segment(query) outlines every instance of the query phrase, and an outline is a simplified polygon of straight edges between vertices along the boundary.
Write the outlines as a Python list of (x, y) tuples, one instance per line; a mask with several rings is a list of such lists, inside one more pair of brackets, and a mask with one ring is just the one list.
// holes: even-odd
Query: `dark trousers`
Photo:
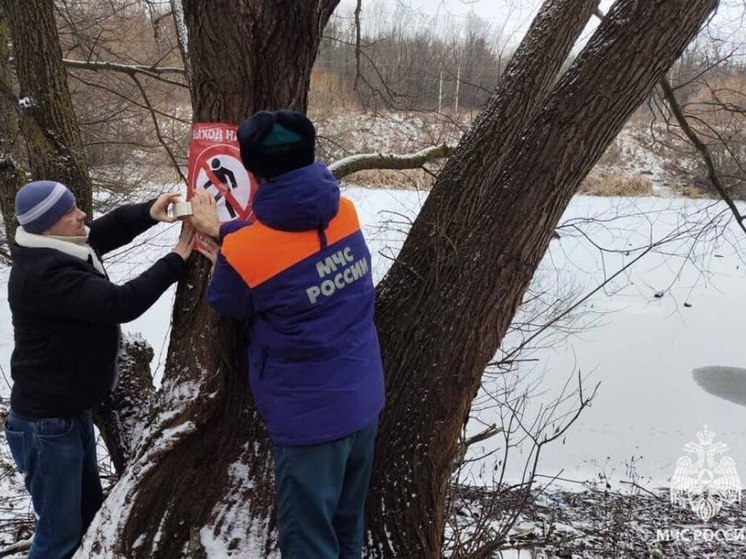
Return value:
[(5, 434), (14, 460), (19, 471), (24, 474), (26, 487), (31, 495), (38, 521), (28, 559), (68, 559), (74, 554), (85, 531), (101, 505), (103, 497), (97, 466), (94, 430), (91, 413), (87, 411), (71, 418), (49, 418), (37, 420), (26, 419), (11, 410), (5, 425)]
[(357, 559), (361, 558), (364, 530), (364, 508), (371, 473), (377, 426), (376, 422), (345, 438), (317, 445), (285, 447), (275, 445), (274, 450), (278, 516), (279, 544), (283, 559)]

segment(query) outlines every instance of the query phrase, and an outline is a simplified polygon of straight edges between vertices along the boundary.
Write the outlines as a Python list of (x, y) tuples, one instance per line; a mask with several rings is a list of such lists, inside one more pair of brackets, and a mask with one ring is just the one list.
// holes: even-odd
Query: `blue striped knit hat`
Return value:
[(75, 205), (75, 198), (71, 191), (64, 185), (58, 182), (50, 181), (36, 181), (28, 183), (21, 188), (16, 195), (15, 202), (15, 213), (18, 221), (25, 231), (36, 234), (42, 233), (51, 227)]

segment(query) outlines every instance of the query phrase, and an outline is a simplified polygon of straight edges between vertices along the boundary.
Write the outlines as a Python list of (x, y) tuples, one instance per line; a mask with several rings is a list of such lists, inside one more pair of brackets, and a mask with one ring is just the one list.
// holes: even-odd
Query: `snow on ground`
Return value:
[[(746, 472), (746, 430), (742, 426), (746, 414), (741, 397), (724, 399), (709, 392), (728, 390), (713, 374), (704, 381), (692, 372), (710, 366), (746, 367), (739, 322), (746, 313), (746, 281), (742, 259), (744, 234), (732, 226), (723, 205), (711, 201), (652, 198), (631, 199), (576, 197), (564, 216), (558, 239), (553, 240), (532, 288), (533, 299), (555, 314), (596, 288), (605, 279), (608, 283), (523, 353), (518, 370), (487, 375), (466, 434), (471, 435), (500, 420), (501, 386), (510, 385), (539, 394), (527, 403), (523, 424), (546, 409), (540, 405), (554, 398), (568, 377), (581, 373), (586, 395), (600, 382), (596, 398), (561, 439), (543, 449), (538, 473), (570, 480), (630, 480), (653, 487), (667, 485), (684, 447), (706, 423), (726, 443), (740, 473)], [(373, 254), (374, 276), (377, 282), (383, 276), (425, 198), (425, 192), (362, 189), (348, 186), (344, 193), (356, 202)], [(177, 227), (161, 225), (146, 233), (135, 245), (106, 259), (113, 280), (123, 282), (167, 252), (176, 240)], [(155, 348), (154, 367), (159, 377), (165, 362), (173, 288), (139, 319), (124, 326), (125, 330), (141, 333)], [(505, 440), (500, 434), (472, 447), (461, 479), (469, 483), (490, 486), (497, 475), (494, 465), (503, 460)], [(8, 378), (12, 341), (9, 308), (0, 304), (0, 365)], [(504, 468), (507, 480), (517, 480), (532, 446), (524, 442), (510, 452)], [(13, 473), (0, 472), (0, 495), (17, 495), (20, 485)], [(543, 311), (535, 305), (524, 308), (517, 321), (526, 320)], [(521, 342), (526, 334), (512, 333), (502, 348), (507, 350)], [(7, 269), (0, 272), (0, 298), (6, 300)], [(1, 383), (0, 396), (8, 397), (8, 385)], [(19, 500), (17, 510), (28, 510), (28, 502)], [(546, 433), (551, 434), (556, 422), (549, 421)], [(571, 400), (557, 410), (573, 409)], [(637, 263), (616, 274), (644, 253)], [(3, 441), (0, 452), (7, 456)]]

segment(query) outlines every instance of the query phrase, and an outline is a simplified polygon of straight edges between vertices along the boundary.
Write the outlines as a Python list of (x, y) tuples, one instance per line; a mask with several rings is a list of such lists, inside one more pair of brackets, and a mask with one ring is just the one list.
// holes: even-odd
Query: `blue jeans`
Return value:
[(274, 446), (279, 543), (283, 559), (357, 559), (361, 557), (364, 532), (364, 509), (371, 473), (377, 428), (377, 420), (370, 425), (342, 439), (315, 445), (285, 447)]
[(17, 468), (25, 477), (25, 485), (31, 496), (38, 521), (28, 559), (68, 559), (73, 555), (80, 543), (82, 536), (101, 505), (103, 497), (97, 466), (95, 440), (91, 412), (87, 411), (70, 418), (48, 418), (36, 420), (27, 419), (12, 411), (5, 424), (5, 435)]

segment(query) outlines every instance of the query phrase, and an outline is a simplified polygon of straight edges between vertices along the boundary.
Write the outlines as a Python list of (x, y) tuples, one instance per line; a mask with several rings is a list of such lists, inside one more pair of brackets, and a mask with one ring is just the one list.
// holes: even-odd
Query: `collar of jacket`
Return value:
[[(27, 232), (23, 227), (16, 228), (15, 241), (18, 245), (28, 248), (45, 248), (54, 249), (87, 262), (91, 262), (98, 272), (104, 275), (106, 275), (102, 262), (87, 242), (80, 244), (71, 239), (78, 239), (77, 237), (67, 240), (63, 237), (35, 234)], [(86, 226), (86, 240), (90, 229)]]

